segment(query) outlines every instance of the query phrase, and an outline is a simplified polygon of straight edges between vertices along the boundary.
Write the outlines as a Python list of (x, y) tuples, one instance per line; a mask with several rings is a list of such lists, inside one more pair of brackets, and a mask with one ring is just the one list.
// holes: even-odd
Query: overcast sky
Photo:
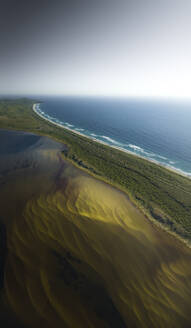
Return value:
[(60, 94), (124, 96), (173, 97), (191, 97), (191, 0), (48, 0), (0, 0), (0, 94)]

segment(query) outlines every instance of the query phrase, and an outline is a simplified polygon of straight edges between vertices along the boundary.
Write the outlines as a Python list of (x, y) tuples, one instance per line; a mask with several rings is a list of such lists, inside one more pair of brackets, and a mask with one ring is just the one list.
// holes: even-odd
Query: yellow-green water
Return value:
[[(15, 179), (10, 179), (3, 190), (2, 196), (7, 206), (2, 206), (3, 211), (9, 213), (10, 218), (7, 235), (8, 253), (5, 271), (5, 298), (9, 308), (26, 327), (153, 327), (185, 328), (191, 326), (191, 250), (187, 248), (165, 232), (155, 227), (131, 204), (126, 195), (112, 187), (59, 160), (58, 149), (39, 150), (40, 155), (36, 169), (31, 173), (27, 169), (27, 178), (21, 181), (21, 176), (15, 175)], [(12, 207), (7, 209), (8, 189)], [(20, 206), (14, 205), (25, 194), (24, 200)]]

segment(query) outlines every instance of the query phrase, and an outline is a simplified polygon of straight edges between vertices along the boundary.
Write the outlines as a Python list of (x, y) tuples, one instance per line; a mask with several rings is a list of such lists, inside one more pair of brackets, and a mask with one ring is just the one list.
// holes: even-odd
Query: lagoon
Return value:
[(173, 237), (151, 223), (130, 201), (124, 193), (78, 169), (59, 156), (64, 146), (48, 138), (20, 132), (1, 131), (0, 136), (1, 146), (7, 139), (7, 154), (5, 148), (1, 154), (1, 218), (7, 232), (7, 255), (5, 268), (4, 295), (7, 306), (6, 310), (10, 317), (17, 318), (18, 327), (43, 327), (88, 327), (90, 322), (92, 327), (190, 327), (191, 271), (190, 261), (191, 257), (191, 250)]

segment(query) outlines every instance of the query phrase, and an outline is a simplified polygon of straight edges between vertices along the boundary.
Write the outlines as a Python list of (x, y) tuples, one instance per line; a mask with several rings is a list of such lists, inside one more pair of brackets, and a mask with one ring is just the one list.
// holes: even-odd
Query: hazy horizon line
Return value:
[(0, 94), (0, 98), (10, 97), (11, 98), (18, 98), (39, 97), (55, 97), (82, 98), (108, 98), (113, 99), (111, 98), (118, 99), (122, 99), (143, 100), (147, 100), (145, 99), (152, 100), (168, 100), (187, 101), (191, 100), (191, 96), (186, 97), (176, 96), (178, 97), (170, 96), (154, 96), (142, 95), (138, 96), (130, 95), (119, 95), (113, 94), (115, 95), (108, 94), (102, 95), (104, 94), (77, 94), (79, 93), (73, 94), (69, 94), (43, 93), (21, 93), (17, 94), (11, 93), (8, 93), (4, 94)]

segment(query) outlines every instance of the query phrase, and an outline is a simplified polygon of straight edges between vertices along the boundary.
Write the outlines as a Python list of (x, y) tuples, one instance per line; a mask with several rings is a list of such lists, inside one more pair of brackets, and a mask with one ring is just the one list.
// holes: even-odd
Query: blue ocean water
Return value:
[(109, 145), (116, 146), (155, 161), (161, 164), (181, 171), (191, 176), (191, 103), (171, 101), (123, 99), (68, 97), (49, 97), (45, 98), (41, 98), (42, 102), (38, 109), (39, 113), (48, 119), (98, 140), (103, 141)]

